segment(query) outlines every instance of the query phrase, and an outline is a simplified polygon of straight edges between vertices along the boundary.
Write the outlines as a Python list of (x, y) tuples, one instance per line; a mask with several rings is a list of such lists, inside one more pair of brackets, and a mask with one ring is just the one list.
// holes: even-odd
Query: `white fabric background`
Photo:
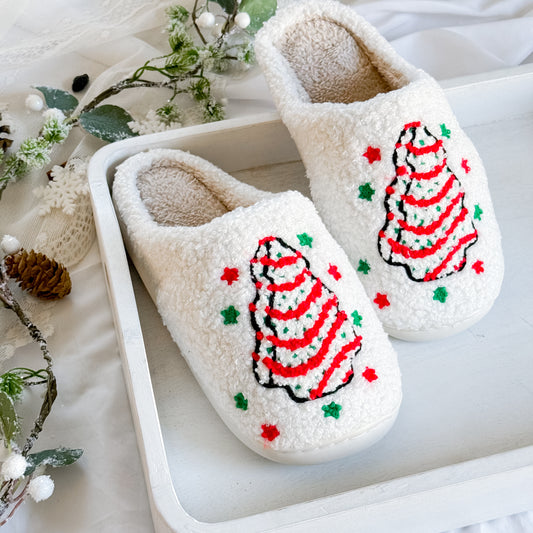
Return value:
[[(60, 533), (94, 532), (150, 532), (152, 528), (146, 493), (120, 363), (98, 250), (94, 245), (86, 258), (71, 270), (74, 286), (72, 295), (53, 308), (52, 324), (56, 330), (50, 341), (58, 379), (59, 397), (39, 443), (39, 449), (60, 445), (84, 448), (85, 452), (78, 464), (51, 473), (56, 483), (56, 490), (50, 501), (37, 504), (28, 501), (3, 530), (10, 533), (37, 531)], [(165, 38), (161, 30), (168, 1), (148, 0), (56, 0), (45, 2), (34, 0), (0, 0), (0, 102), (7, 102), (18, 127), (17, 138), (36, 133), (37, 117), (24, 109), (24, 100), (34, 84), (49, 85), (68, 90), (73, 76), (87, 72), (93, 83), (86, 98), (131, 72), (139, 64), (165, 50)], [(379, 29), (408, 60), (440, 79), (493, 70), (533, 61), (533, 0), (405, 0), (349, 1)], [(19, 239), (31, 242), (31, 229), (36, 223), (23, 215), (36, 206), (28, 198), (32, 187), (42, 183), (43, 173), (37, 173), (24, 183), (15, 184), (0, 202), (0, 235), (17, 229)], [(228, 84), (229, 115), (234, 116), (273, 108), (263, 78), (257, 73)], [(463, 528), (460, 533), (533, 532), (533, 511)], [(59, 164), (74, 151), (90, 154), (102, 144), (92, 139), (78, 147), (82, 135), (76, 135), (53, 158)], [(157, 96), (151, 95), (139, 105), (139, 94), (131, 93), (116, 101), (140, 117)], [(18, 350), (13, 360), (14, 364), (35, 364), (36, 348), (29, 345)]]

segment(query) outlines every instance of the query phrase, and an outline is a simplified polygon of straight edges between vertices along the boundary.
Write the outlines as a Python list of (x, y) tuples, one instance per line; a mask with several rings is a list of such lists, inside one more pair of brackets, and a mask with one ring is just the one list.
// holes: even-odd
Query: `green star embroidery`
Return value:
[(370, 266), (366, 260), (361, 259), (360, 258), (359, 263), (357, 270), (359, 272), (361, 272), (366, 275), (371, 270)]
[(441, 135), (449, 139), (451, 134), (451, 130), (447, 129), (446, 125), (443, 123), (444, 124), (440, 124), (441, 131)]
[(334, 419), (338, 419), (340, 415), (340, 411), (342, 408), (342, 406), (333, 402), (329, 403), (331, 404), (321, 406), (323, 411), (324, 411), (324, 416), (325, 418), (330, 417), (330, 416), (336, 418)]
[(355, 311), (350, 315), (353, 319), (353, 324), (357, 326), (361, 326), (363, 317), (359, 314), (357, 310), (353, 310)]
[(448, 295), (447, 289), (444, 287), (438, 287), (434, 292), (433, 296), (433, 300), (438, 301), (442, 302), (440, 303), (445, 303), (446, 300)]
[(236, 408), (241, 409), (244, 411), (246, 411), (248, 407), (248, 401), (240, 391), (239, 393), (234, 396), (234, 399), (236, 403)]
[(476, 204), (475, 206), (475, 210), (473, 218), (481, 221), (481, 216), (483, 213), (483, 211), (479, 205), (480, 204)]
[(359, 197), (360, 199), (364, 199), (368, 201), (372, 201), (372, 197), (376, 191), (371, 187), (370, 183), (366, 183), (363, 185), (359, 186)]
[(307, 246), (312, 247), (312, 244), (313, 238), (311, 237), (306, 233), (303, 233), (296, 236), (299, 240), (301, 246)]
[(234, 324), (238, 324), (237, 318), (240, 314), (240, 313), (234, 306), (230, 306), (226, 309), (222, 310), (220, 314), (224, 317), (224, 325)]

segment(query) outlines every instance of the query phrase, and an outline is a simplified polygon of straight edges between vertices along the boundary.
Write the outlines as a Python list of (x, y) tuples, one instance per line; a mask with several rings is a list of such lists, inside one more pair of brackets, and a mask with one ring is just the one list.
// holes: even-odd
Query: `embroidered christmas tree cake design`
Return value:
[(478, 235), (471, 216), (465, 205), (465, 191), (458, 178), (449, 167), (442, 139), (438, 140), (427, 128), (418, 122), (406, 124), (400, 135), (393, 156), (393, 161), (396, 171), (396, 178), (386, 189), (385, 206), (387, 214), (385, 224), (379, 233), (378, 246), (380, 254), (387, 263), (404, 267), (409, 279), (420, 282), (434, 280), (448, 276), (463, 269), (466, 263), (467, 249), (477, 241)]
[(350, 382), (354, 374), (352, 361), (361, 348), (362, 337), (356, 334), (345, 311), (340, 309), (337, 296), (322, 283), (310, 270), (310, 264), (306, 257), (277, 237), (266, 237), (260, 241), (256, 252), (250, 263), (250, 273), (256, 288), (256, 295), (250, 306), (251, 323), (256, 333), (255, 349), (253, 353), (253, 370), (258, 383), (269, 388), (285, 388), (290, 397), (297, 402), (313, 400), (333, 393)]

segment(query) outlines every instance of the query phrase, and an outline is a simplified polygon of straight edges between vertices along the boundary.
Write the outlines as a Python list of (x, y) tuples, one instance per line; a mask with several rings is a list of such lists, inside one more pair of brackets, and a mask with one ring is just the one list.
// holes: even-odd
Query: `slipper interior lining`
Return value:
[(162, 160), (153, 163), (151, 167), (140, 172), (137, 177), (137, 185), (142, 200), (150, 214), (157, 223), (164, 226), (200, 226), (226, 213), (230, 210), (215, 193), (204, 182), (201, 175), (193, 169), (176, 161)]
[(378, 57), (370, 52), (359, 38), (336, 22), (321, 18), (314, 18), (291, 27), (281, 44), (280, 49), (294, 71), (312, 103), (349, 103), (368, 100), (381, 93), (386, 93), (399, 88), (407, 83), (403, 75), (393, 70)]

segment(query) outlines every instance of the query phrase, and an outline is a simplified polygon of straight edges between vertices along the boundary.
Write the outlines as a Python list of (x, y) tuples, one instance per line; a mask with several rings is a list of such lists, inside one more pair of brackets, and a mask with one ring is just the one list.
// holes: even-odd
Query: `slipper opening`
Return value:
[(386, 93), (400, 88), (408, 83), (404, 75), (393, 69), (382, 59), (368, 48), (361, 39), (337, 22), (317, 17), (292, 26), (281, 44), (280, 50), (294, 71), (312, 103), (349, 103), (368, 100), (381, 93)]
[(181, 162), (166, 159), (155, 162), (147, 169), (140, 172), (137, 176), (137, 186), (142, 200), (151, 216), (160, 226), (200, 226), (207, 223), (231, 210), (213, 190), (205, 183), (200, 172)]

